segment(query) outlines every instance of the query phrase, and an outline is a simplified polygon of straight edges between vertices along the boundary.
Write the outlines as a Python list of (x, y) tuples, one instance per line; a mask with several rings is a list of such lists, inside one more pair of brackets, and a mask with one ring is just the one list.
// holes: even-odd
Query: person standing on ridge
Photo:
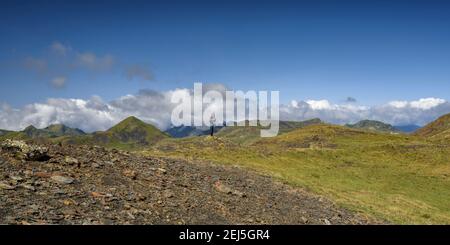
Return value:
[(210, 125), (211, 129), (210, 136), (213, 136), (214, 132), (214, 125), (216, 120), (215, 115), (216, 114), (212, 113), (210, 119), (210, 123), (211, 127)]

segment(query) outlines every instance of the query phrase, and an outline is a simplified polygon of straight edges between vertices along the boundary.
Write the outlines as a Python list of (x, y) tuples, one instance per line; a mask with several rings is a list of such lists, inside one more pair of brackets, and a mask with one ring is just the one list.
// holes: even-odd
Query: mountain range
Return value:
[[(78, 149), (85, 153), (78, 153), (77, 158), (84, 159), (82, 165), (90, 166), (94, 155), (96, 159), (107, 156), (111, 161), (122, 151), (126, 156), (137, 155), (136, 162), (127, 160), (128, 168), (123, 174), (133, 179), (139, 171), (147, 173), (160, 170), (153, 165), (148, 170), (136, 169), (135, 163), (150, 159), (166, 159), (166, 169), (181, 159), (193, 164), (203, 163), (236, 166), (243, 171), (247, 169), (269, 176), (296, 187), (304, 187), (309, 191), (325, 197), (350, 210), (391, 223), (412, 224), (450, 224), (450, 210), (448, 204), (450, 200), (450, 156), (450, 114), (443, 116), (411, 134), (402, 133), (391, 125), (368, 120), (345, 126), (329, 124), (316, 119), (300, 122), (280, 121), (280, 135), (269, 138), (260, 138), (260, 131), (263, 127), (236, 127), (228, 126), (219, 128), (214, 137), (203, 136), (176, 138), (134, 117), (130, 117), (105, 131), (87, 133), (60, 125), (56, 126), (52, 125), (44, 129), (30, 127), (18, 132), (1, 131), (0, 140), (9, 138), (30, 139), (30, 143), (38, 139), (48, 141), (43, 145), (52, 147), (57, 151), (78, 152), (71, 149)], [(196, 179), (195, 174), (202, 172), (189, 167), (184, 163), (178, 165), (167, 172), (179, 171), (176, 185), (183, 189), (175, 195), (184, 194), (185, 174), (186, 168), (190, 169), (194, 175), (188, 178), (199, 184), (204, 183), (205, 178)], [(111, 166), (99, 161), (95, 166), (95, 171), (85, 170), (87, 174), (98, 173), (99, 168), (105, 168), (105, 174), (110, 174)], [(239, 195), (230, 190), (215, 183), (213, 188), (217, 188), (225, 195)], [(54, 169), (60, 169), (69, 160), (63, 159), (55, 162)], [(195, 128), (179, 127), (175, 131), (195, 132)], [(245, 189), (258, 186), (251, 182), (245, 182)], [(67, 166), (66, 170), (74, 171), (74, 177), (80, 169)], [(109, 148), (117, 149), (107, 154), (101, 153)], [(83, 145), (98, 145), (106, 147), (84, 147)], [(165, 180), (165, 169), (160, 177)], [(168, 195), (171, 199), (180, 200), (172, 195)], [(223, 172), (223, 176), (232, 176), (227, 172)], [(231, 182), (240, 186), (244, 182)], [(217, 173), (209, 173), (204, 176), (211, 176)], [(147, 189), (146, 182), (141, 185)], [(159, 188), (159, 182), (154, 186)], [(154, 177), (159, 175), (149, 174)]]
[[(17, 139), (42, 139), (54, 142), (86, 144), (95, 144), (113, 147), (132, 149), (132, 148), (149, 146), (163, 139), (171, 137), (176, 138), (182, 138), (196, 136), (204, 136), (210, 134), (210, 127), (205, 127), (183, 126), (172, 127), (163, 132), (154, 126), (144, 122), (133, 116), (131, 116), (118, 123), (118, 124), (105, 131), (98, 131), (91, 133), (86, 133), (77, 128), (73, 128), (60, 124), (54, 124), (42, 129), (39, 129), (31, 125), (20, 131), (0, 130), (0, 139), (12, 138)], [(346, 124), (345, 127), (355, 129), (375, 132), (392, 133), (412, 133), (416, 136), (437, 138), (450, 136), (450, 114), (442, 117), (422, 128), (416, 125), (394, 126), (379, 121), (369, 120), (363, 120), (353, 124)], [(247, 143), (257, 141), (260, 135), (261, 126), (250, 127), (247, 120), (246, 125), (242, 127), (224, 126), (216, 126), (214, 132), (219, 137)], [(282, 134), (311, 125), (316, 125), (325, 123), (317, 118), (304, 121), (279, 121), (279, 134)]]
[[(186, 126), (182, 125), (180, 126), (175, 126), (171, 127), (165, 131), (168, 134), (172, 137), (177, 138), (181, 138), (194, 136), (198, 136), (209, 135), (211, 130), (210, 127), (205, 126), (201, 127), (191, 126)], [(214, 129), (214, 133), (216, 133), (222, 129), (222, 126), (215, 126)]]
[(162, 132), (154, 126), (146, 123), (132, 116), (125, 119), (116, 125), (105, 131), (99, 131), (91, 133), (86, 133), (79, 129), (75, 128), (71, 128), (61, 124), (51, 125), (43, 129), (38, 129), (33, 126), (28, 126), (22, 131), (1, 131), (5, 134), (0, 134), (0, 139), (12, 138), (15, 139), (32, 139), (47, 140), (53, 142), (87, 144), (94, 144), (127, 149), (142, 147), (147, 146), (158, 141), (159, 140), (170, 136), (166, 133)]
[(215, 137), (203, 137), (169, 138), (162, 140), (141, 152), (147, 156), (158, 156), (242, 167), (266, 174), (296, 186), (306, 187), (319, 194), (325, 195), (340, 204), (373, 217), (378, 217), (393, 223), (408, 224), (450, 224), (450, 210), (448, 205), (450, 194), (450, 147), (449, 142), (450, 114), (431, 123), (415, 133), (409, 134), (398, 132), (393, 126), (371, 121), (361, 122), (352, 127), (328, 124), (317, 120), (302, 127), (301, 123), (280, 122), (280, 133), (277, 137), (265, 138), (259, 137), (259, 127), (227, 127), (220, 130)]

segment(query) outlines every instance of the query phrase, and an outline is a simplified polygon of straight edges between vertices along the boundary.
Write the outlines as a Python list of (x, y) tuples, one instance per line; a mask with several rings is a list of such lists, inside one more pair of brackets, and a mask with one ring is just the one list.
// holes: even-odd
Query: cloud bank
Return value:
[[(46, 127), (51, 124), (62, 123), (71, 127), (76, 127), (88, 132), (107, 129), (129, 116), (135, 116), (162, 129), (170, 127), (172, 109), (177, 105), (171, 103), (171, 98), (174, 93), (192, 94), (192, 89), (176, 89), (162, 92), (150, 90), (142, 90), (135, 94), (126, 95), (109, 102), (105, 102), (99, 96), (94, 96), (89, 99), (73, 99), (51, 98), (44, 102), (29, 104), (21, 108), (13, 108), (6, 104), (0, 104), (0, 129), (21, 130), (30, 125), (40, 128)], [(326, 122), (339, 124), (352, 123), (365, 119), (377, 120), (396, 125), (408, 125), (412, 124), (423, 125), (446, 113), (450, 113), (450, 102), (439, 98), (423, 98), (413, 101), (393, 101), (373, 107), (358, 105), (354, 103), (334, 104), (327, 100), (294, 100), (286, 105), (280, 105), (280, 119), (300, 121), (315, 118), (319, 118)], [(204, 86), (204, 91), (220, 88), (225, 89), (223, 85), (212, 84)], [(204, 106), (204, 108), (218, 106), (213, 104)], [(63, 80), (55, 81), (58, 85)]]
[[(108, 74), (117, 69), (122, 70), (125, 77), (130, 80), (153, 81), (155, 77), (151, 69), (147, 66), (135, 65), (128, 65), (122, 62), (115, 56), (109, 53), (100, 54), (93, 52), (80, 50), (73, 48), (69, 44), (58, 41), (53, 41), (44, 51), (40, 57), (28, 56), (20, 58), (20, 63), (24, 70), (40, 76), (32, 79), (44, 79), (50, 82), (53, 88), (59, 89), (68, 85), (68, 81), (73, 82), (73, 79), (69, 80), (73, 74), (88, 71), (92, 73), (104, 74)], [(59, 75), (58, 79), (54, 76)]]
[(320, 118), (325, 121), (338, 124), (353, 123), (366, 119), (382, 121), (394, 125), (408, 125), (412, 124), (419, 125), (423, 125), (431, 121), (444, 114), (450, 113), (450, 103), (443, 99), (437, 98), (423, 98), (413, 101), (392, 101), (385, 104), (371, 107), (367, 106), (355, 105), (354, 103), (334, 104), (326, 100), (318, 100), (298, 101), (294, 100), (288, 105), (282, 105), (280, 108), (280, 117), (285, 120), (302, 120), (312, 118)]

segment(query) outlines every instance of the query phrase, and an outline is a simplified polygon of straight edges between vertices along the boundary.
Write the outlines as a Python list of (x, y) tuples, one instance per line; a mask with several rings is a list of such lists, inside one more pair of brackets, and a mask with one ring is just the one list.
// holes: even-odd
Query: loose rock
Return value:
[(5, 182), (0, 182), (0, 189), (9, 190), (14, 190), (15, 188), (16, 187), (12, 186)]
[(49, 159), (51, 158), (48, 154), (48, 150), (46, 147), (42, 147), (33, 145), (28, 145), (23, 141), (6, 139), (1, 145), (2, 151), (8, 152), (8, 153), (12, 154), (15, 158), (30, 161), (45, 161)]
[(79, 162), (77, 159), (69, 156), (66, 156), (64, 161), (65, 161), (66, 164), (73, 165), (77, 165)]
[[(0, 224), (232, 224), (323, 224), (328, 222), (335, 224), (363, 224), (378, 223), (338, 207), (326, 199), (276, 181), (270, 178), (239, 168), (183, 160), (162, 158), (109, 150), (102, 147), (64, 144), (64, 145), (41, 144), (35, 145), (35, 149), (46, 148), (53, 159), (44, 163), (34, 160), (26, 160), (25, 164), (21, 164), (16, 158), (16, 154), (2, 148), (0, 158), (3, 162), (0, 166)], [(77, 161), (83, 163), (83, 168), (73, 168)], [(16, 151), (23, 155), (22, 149)]]
[(55, 176), (50, 177), (50, 179), (57, 183), (62, 184), (70, 184), (74, 182), (74, 179), (73, 178), (57, 175), (53, 175)]

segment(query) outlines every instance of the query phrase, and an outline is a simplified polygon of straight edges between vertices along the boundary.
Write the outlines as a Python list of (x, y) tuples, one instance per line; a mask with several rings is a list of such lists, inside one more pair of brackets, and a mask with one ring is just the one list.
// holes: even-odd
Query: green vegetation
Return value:
[(0, 136), (10, 133), (12, 131), (4, 130), (0, 129)]
[(73, 136), (86, 135), (82, 130), (68, 127), (62, 124), (55, 124), (47, 127), (43, 129), (38, 129), (31, 125), (27, 127), (22, 131), (17, 132), (13, 131), (7, 131), (0, 135), (0, 139), (10, 138), (17, 139), (42, 139), (55, 138), (63, 136)]
[(169, 137), (167, 134), (162, 132), (154, 126), (146, 123), (132, 116), (127, 118), (108, 130), (95, 132), (91, 134), (87, 134), (80, 130), (70, 128), (61, 124), (51, 125), (44, 129), (38, 129), (32, 126), (27, 127), (23, 131), (15, 132), (10, 132), (0, 136), (0, 140), (9, 138), (14, 139), (28, 140), (30, 139), (57, 143), (59, 142), (69, 144), (91, 144), (102, 145), (107, 147), (128, 150), (134, 150), (141, 149), (155, 143), (160, 140)]
[[(153, 126), (145, 123), (134, 117), (130, 117), (106, 131), (80, 135), (69, 134), (70, 130), (62, 130), (63, 127), (51, 126), (46, 129), (47, 135), (54, 135), (46, 139), (55, 142), (86, 144), (95, 144), (128, 150), (133, 150), (145, 154), (204, 161), (241, 166), (270, 175), (294, 186), (299, 186), (328, 197), (343, 206), (367, 215), (395, 223), (406, 224), (450, 224), (450, 124), (450, 115), (445, 115), (412, 135), (385, 133), (392, 131), (378, 130), (367, 130), (367, 125), (380, 129), (389, 128), (378, 123), (364, 122), (355, 128), (325, 124), (318, 119), (302, 122), (280, 122), (280, 135), (272, 138), (260, 138), (261, 127), (224, 127), (214, 137), (202, 136), (175, 139), (168, 136)], [(5, 132), (0, 138), (29, 138), (41, 134), (41, 130), (30, 127), (20, 132)]]
[(389, 134), (352, 129), (340, 126), (321, 124), (304, 127), (272, 138), (260, 138), (256, 141), (250, 132), (248, 140), (242, 130), (255, 131), (251, 127), (236, 129), (241, 132), (226, 136), (222, 130), (216, 137), (201, 137), (163, 140), (143, 154), (161, 155), (196, 160), (205, 160), (219, 163), (244, 166), (273, 176), (292, 185), (303, 187), (326, 196), (343, 206), (359, 212), (395, 223), (414, 224), (450, 224), (450, 146), (431, 142), (419, 137), (400, 134)]
[(351, 128), (372, 131), (385, 132), (394, 133), (399, 132), (396, 128), (389, 124), (384, 123), (379, 121), (369, 120), (363, 120), (361, 121), (360, 121), (355, 124), (346, 124), (346, 126)]
[[(218, 137), (231, 140), (237, 143), (246, 143), (246, 144), (257, 141), (257, 140), (261, 139), (260, 134), (261, 129), (268, 127), (254, 126), (249, 126), (249, 122), (247, 121), (245, 126), (225, 127), (220, 130), (216, 135)], [(300, 122), (290, 121), (279, 121), (279, 133), (281, 134), (289, 132), (309, 125), (320, 124), (323, 122), (318, 118)]]
[(447, 114), (443, 116), (432, 122), (420, 129), (415, 132), (414, 134), (419, 136), (432, 138), (435, 139), (450, 139), (450, 114)]
[(56, 140), (65, 143), (88, 144), (97, 144), (112, 148), (127, 150), (134, 150), (141, 149), (155, 143), (160, 140), (169, 137), (167, 134), (162, 132), (154, 126), (146, 123), (132, 116), (125, 119), (113, 127), (106, 131), (101, 131), (86, 135), (77, 137), (63, 137)]
[(45, 131), (49, 133), (50, 135), (50, 137), (58, 137), (67, 135), (72, 136), (84, 135), (85, 134), (82, 130), (75, 128), (71, 128), (66, 126), (62, 124), (54, 124), (47, 127), (42, 130)]

